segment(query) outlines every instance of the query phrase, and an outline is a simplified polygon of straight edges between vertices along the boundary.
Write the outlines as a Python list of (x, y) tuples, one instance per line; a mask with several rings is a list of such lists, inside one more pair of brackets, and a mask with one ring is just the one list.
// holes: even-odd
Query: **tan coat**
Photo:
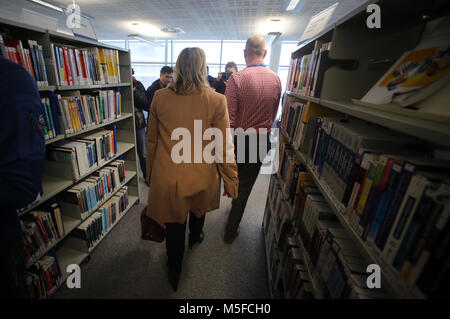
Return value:
[[(237, 168), (235, 163), (205, 163), (202, 155), (202, 163), (194, 163), (194, 120), (202, 120), (202, 134), (208, 127), (215, 127), (221, 130), (225, 147), (232, 152), (233, 148), (231, 140), (226, 144), (226, 130), (229, 126), (229, 119), (226, 99), (224, 95), (215, 92), (209, 88), (204, 88), (193, 94), (185, 96), (176, 94), (170, 89), (161, 89), (156, 92), (152, 102), (150, 110), (147, 137), (147, 180), (149, 184), (148, 204), (147, 215), (159, 223), (184, 223), (190, 210), (199, 218), (207, 212), (219, 208), (221, 178), (223, 179), (225, 189), (234, 199), (238, 196), (238, 183)], [(173, 146), (179, 143), (182, 138), (171, 140), (172, 131), (177, 128), (185, 128), (191, 133), (191, 163), (176, 163), (172, 160), (171, 155)], [(202, 150), (212, 141), (202, 139)]]

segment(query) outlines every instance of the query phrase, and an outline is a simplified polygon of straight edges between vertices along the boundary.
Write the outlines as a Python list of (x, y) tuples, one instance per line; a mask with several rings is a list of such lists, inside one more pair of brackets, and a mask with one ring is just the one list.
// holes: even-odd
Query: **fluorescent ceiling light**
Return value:
[(295, 9), (295, 8), (298, 4), (300, 0), (291, 0), (286, 9), (286, 11), (291, 11)]
[(32, 2), (46, 7), (60, 12), (64, 12), (63, 8), (41, 0), (29, 0)]
[[(53, 4), (42, 0), (28, 0), (28, 1), (33, 3), (38, 4), (47, 8), (49, 8), (59, 12), (66, 13), (67, 15), (67, 7), (60, 5)], [(85, 13), (80, 13), (81, 16), (88, 19), (94, 20), (95, 18)]]
[(308, 0), (283, 0), (282, 7), (282, 11), (293, 12), (298, 12), (304, 6), (307, 1)]
[(140, 37), (139, 35), (135, 34), (130, 34), (129, 37), (133, 38), (142, 42), (150, 44), (156, 46), (162, 47), (165, 46), (157, 42), (148, 40)]

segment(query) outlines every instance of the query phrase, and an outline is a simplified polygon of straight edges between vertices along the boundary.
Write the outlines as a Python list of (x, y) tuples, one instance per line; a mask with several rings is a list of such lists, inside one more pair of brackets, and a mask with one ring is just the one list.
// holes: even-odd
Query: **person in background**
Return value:
[[(267, 155), (269, 142), (269, 134), (276, 116), (281, 94), (281, 83), (278, 75), (264, 65), (264, 58), (267, 52), (265, 48), (265, 38), (259, 35), (254, 35), (247, 40), (244, 55), (247, 67), (243, 70), (232, 75), (228, 81), (225, 94), (227, 100), (230, 119), (230, 126), (235, 129), (241, 128), (245, 131), (250, 128), (257, 130), (262, 128), (267, 130), (267, 134), (257, 134), (257, 147), (253, 148), (248, 144), (249, 137), (245, 144), (245, 154), (240, 154), (236, 148), (236, 134), (235, 138), (235, 150), (238, 161), (239, 190), (237, 199), (233, 199), (231, 211), (229, 215), (224, 238), (226, 243), (232, 243), (238, 235), (238, 228), (243, 215), (247, 201), (260, 170), (263, 160), (259, 156), (260, 145), (268, 148), (262, 151)], [(256, 151), (257, 162), (252, 164), (249, 160), (250, 151)], [(240, 155), (245, 155), (245, 163), (239, 161)], [(267, 144), (263, 143), (265, 139)]]
[(209, 68), (209, 66), (207, 66), (207, 80), (211, 88), (215, 89), (216, 84), (217, 80), (217, 79), (210, 75)]
[(42, 194), (42, 181), (45, 156), (45, 144), (43, 131), (44, 121), (40, 101), (40, 95), (35, 81), (25, 69), (17, 64), (0, 57), (0, 196), (0, 279), (1, 285), (0, 298), (27, 298), (25, 282), (25, 254), (21, 226), (17, 211), (38, 200)]
[[(210, 89), (206, 82), (206, 59), (204, 51), (199, 48), (184, 48), (179, 55), (175, 69), (176, 81), (170, 87), (156, 92), (150, 110), (147, 138), (147, 178), (149, 185), (147, 216), (159, 223), (166, 225), (165, 234), (169, 273), (169, 280), (174, 290), (177, 290), (185, 247), (185, 235), (186, 223), (189, 215), (189, 248), (204, 239), (203, 227), (206, 212), (219, 208), (220, 200), (221, 178), (224, 182), (224, 195), (237, 198), (238, 184), (237, 171), (229, 129), (229, 119), (225, 96), (219, 94)], [(203, 148), (212, 141), (203, 141), (201, 149), (196, 151), (196, 147), (190, 137), (200, 133), (203, 135), (208, 128), (217, 128), (222, 135), (221, 144), (215, 145), (215, 156), (223, 161), (219, 163), (213, 157), (211, 161), (203, 159)], [(171, 139), (174, 130), (183, 130), (189, 137), (180, 136), (179, 141)], [(183, 147), (182, 152), (174, 151), (182, 141), (192, 152)], [(198, 122), (194, 126), (194, 120), (201, 121), (201, 132), (197, 132)], [(180, 156), (181, 152), (183, 159), (173, 157)]]
[(149, 103), (144, 85), (134, 77), (134, 69), (132, 69), (133, 90), (135, 119), (137, 149), (139, 161), (145, 182), (146, 172), (146, 160), (145, 162), (146, 154), (146, 120), (143, 111), (149, 112)]
[(152, 103), (153, 98), (156, 91), (167, 87), (172, 83), (173, 79), (173, 70), (171, 67), (167, 66), (163, 66), (160, 71), (160, 78), (154, 81), (147, 89), (147, 95), (148, 103), (149, 107)]
[(223, 94), (225, 93), (227, 83), (232, 74), (238, 72), (238, 70), (237, 65), (233, 62), (228, 62), (225, 67), (225, 72), (223, 72), (219, 73), (217, 78), (216, 85), (216, 92)]

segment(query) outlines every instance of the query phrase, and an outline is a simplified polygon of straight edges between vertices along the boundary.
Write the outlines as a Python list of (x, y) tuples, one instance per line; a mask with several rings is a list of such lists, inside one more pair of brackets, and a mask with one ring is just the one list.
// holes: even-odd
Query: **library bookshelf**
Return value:
[[(65, 96), (76, 91), (80, 94), (91, 94), (96, 91), (107, 90), (120, 90), (120, 102), (121, 108), (120, 115), (112, 119), (105, 119), (98, 124), (89, 126), (74, 133), (67, 133), (63, 128), (63, 122), (61, 118), (57, 118), (61, 127), (59, 134), (45, 142), (47, 148), (74, 138), (82, 138), (87, 133), (91, 134), (107, 127), (114, 126), (116, 130), (116, 151), (114, 155), (100, 164), (95, 165), (76, 180), (72, 175), (72, 170), (70, 164), (63, 164), (46, 160), (44, 168), (44, 174), (42, 182), (43, 193), (39, 200), (27, 207), (18, 211), (19, 218), (23, 218), (39, 208), (50, 200), (56, 198), (59, 204), (58, 195), (75, 185), (83, 181), (93, 173), (103, 168), (116, 160), (123, 160), (126, 166), (124, 180), (85, 214), (81, 216), (75, 205), (60, 205), (64, 234), (45, 245), (25, 263), (27, 271), (36, 264), (51, 251), (57, 258), (60, 270), (60, 276), (55, 285), (40, 297), (45, 298), (52, 296), (67, 278), (66, 267), (71, 264), (79, 265), (84, 261), (89, 258), (91, 253), (114, 228), (123, 217), (139, 200), (139, 186), (137, 156), (135, 144), (136, 143), (132, 79), (131, 74), (131, 61), (129, 51), (111, 46), (95, 41), (80, 38), (5, 19), (0, 19), (0, 34), (7, 38), (22, 41), (35, 40), (42, 47), (48, 85), (37, 85), (41, 95), (51, 92)], [(118, 72), (120, 77), (111, 83), (98, 84), (74, 85), (60, 85), (52, 53), (52, 44), (56, 44), (76, 48), (100, 48), (116, 50), (118, 58)], [(79, 226), (101, 206), (113, 197), (124, 187), (128, 188), (128, 205), (108, 228), (90, 248), (85, 241), (70, 236), (72, 232)]]
[[(437, 15), (424, 19), (424, 12), (429, 9), (428, 4), (414, 0), (408, 8), (403, 8), (402, 15), (392, 1), (370, 1), (380, 6), (383, 18), (383, 27), (377, 30), (366, 28), (366, 5), (356, 9), (312, 38), (299, 44), (291, 54), (291, 67), (301, 68), (302, 59), (306, 56), (319, 57), (325, 51), (330, 62), (322, 69), (311, 66), (312, 71), (307, 68), (305, 78), (295, 80), (295, 72), (289, 74), (283, 104), (283, 114), (279, 123), (280, 157), (289, 150), (296, 168), (308, 175), (310, 182), (334, 216), (333, 222), (338, 223), (354, 246), (363, 265), (375, 264), (380, 266), (382, 289), (369, 291), (368, 287), (358, 286), (369, 293), (362, 292), (362, 298), (429, 298), (414, 284), (409, 284), (392, 262), (385, 259), (385, 252), (376, 249), (374, 242), (362, 237), (354, 223), (349, 217), (351, 208), (343, 204), (342, 198), (336, 198), (336, 190), (327, 181), (335, 182), (334, 175), (325, 178), (311, 154), (312, 143), (304, 148), (305, 141), (298, 136), (317, 136), (317, 132), (308, 133), (309, 122), (305, 114), (316, 108), (311, 117), (338, 117), (344, 122), (358, 121), (379, 130), (388, 135), (402, 135), (424, 146), (423, 157), (434, 159), (435, 149), (448, 149), (450, 145), (450, 125), (445, 114), (441, 118), (420, 113), (412, 109), (391, 109), (387, 106), (377, 107), (364, 105), (358, 102), (398, 59), (406, 51), (414, 49), (423, 37), (446, 16)], [(289, 257), (283, 255), (283, 247), (289, 235), (298, 241), (293, 247), (298, 251), (300, 263), (304, 269), (308, 284), (301, 296), (318, 299), (335, 297), (339, 290), (331, 280), (332, 272), (324, 279), (316, 257), (311, 256), (311, 238), (305, 238), (295, 217), (298, 213), (296, 205), (300, 183), (295, 183), (297, 176), (279, 172), (285, 167), (280, 159), (280, 168), (271, 178), (262, 227), (264, 235), (271, 298), (290, 298), (286, 287), (292, 287), (293, 282), (286, 282), (288, 270), (275, 266), (278, 259), (282, 260)], [(437, 109), (435, 104), (448, 100), (448, 85), (421, 101), (420, 107)], [(346, 154), (342, 149), (348, 145), (340, 141), (345, 146), (335, 146), (336, 154), (337, 176), (341, 173)], [(288, 111), (292, 104), (302, 105), (303, 109), (298, 116)], [(287, 194), (285, 184), (294, 185), (294, 181), (298, 191)], [(287, 223), (291, 230), (283, 235), (282, 230)], [(413, 157), (419, 155), (411, 152), (404, 155)], [(345, 274), (348, 269), (345, 264), (341, 265)], [(449, 183), (443, 176), (440, 183)], [(345, 298), (357, 298), (352, 293)], [(443, 232), (448, 232), (448, 223), (446, 227)], [(312, 75), (309, 83), (308, 72)], [(414, 276), (422, 276), (419, 271)], [(442, 158), (442, 162), (449, 162)], [(418, 199), (422, 200), (423, 194)]]

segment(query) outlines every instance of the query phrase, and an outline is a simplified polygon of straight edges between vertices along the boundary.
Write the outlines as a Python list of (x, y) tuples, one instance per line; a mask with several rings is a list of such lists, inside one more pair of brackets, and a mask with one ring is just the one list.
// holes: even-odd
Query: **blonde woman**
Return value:
[[(221, 178), (224, 182), (225, 195), (236, 199), (238, 191), (237, 167), (234, 161), (234, 150), (231, 138), (227, 138), (229, 123), (228, 109), (225, 96), (215, 92), (206, 85), (206, 60), (204, 51), (199, 48), (185, 48), (178, 56), (175, 69), (175, 82), (170, 87), (156, 91), (150, 110), (147, 138), (147, 179), (149, 186), (147, 215), (160, 224), (166, 224), (166, 245), (168, 260), (169, 280), (174, 290), (177, 290), (185, 247), (185, 232), (186, 224), (189, 214), (189, 248), (203, 240), (203, 226), (206, 212), (219, 208)], [(203, 159), (203, 150), (212, 140), (203, 140), (203, 133), (209, 128), (214, 128), (223, 135), (221, 144), (216, 137), (215, 159), (221, 156), (222, 160), (210, 162)], [(193, 142), (201, 139), (201, 149)], [(231, 154), (231, 160), (225, 158)], [(218, 153), (219, 148), (224, 151)]]

